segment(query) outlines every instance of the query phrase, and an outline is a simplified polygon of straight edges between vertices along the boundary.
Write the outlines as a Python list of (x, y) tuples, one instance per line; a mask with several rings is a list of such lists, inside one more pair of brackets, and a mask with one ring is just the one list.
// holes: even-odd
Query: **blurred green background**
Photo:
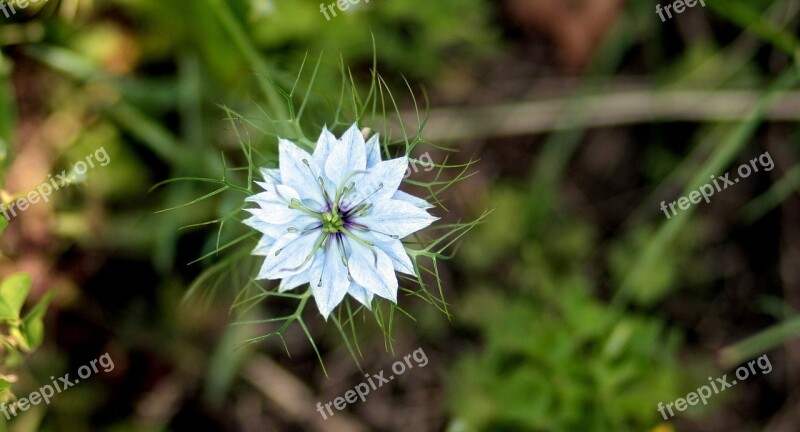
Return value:
[[(798, 2), (791, 0), (708, 0), (662, 23), (652, 3), (617, 0), (377, 0), (357, 2), (328, 20), (311, 0), (46, 0), (0, 15), (0, 148), (3, 161), (1, 198), (6, 205), (103, 147), (111, 160), (13, 218), (1, 238), (0, 274), (8, 281), (0, 290), (3, 331), (2, 399), (9, 403), (107, 353), (115, 365), (0, 425), (8, 431), (369, 431), (796, 431), (800, 425), (800, 318), (800, 171)], [(486, 218), (446, 251), (431, 288), (447, 301), (447, 315), (415, 295), (400, 296), (404, 314), (394, 314), (391, 347), (370, 315), (359, 315), (356, 362), (338, 330), (312, 310), (278, 337), (241, 344), (277, 329), (271, 324), (233, 325), (242, 321), (292, 314), (291, 304), (261, 295), (249, 279), (257, 261), (247, 256), (253, 245), (234, 215), (243, 196), (207, 183), (177, 182), (151, 189), (160, 182), (179, 177), (223, 178), (247, 188), (241, 142), (257, 148), (256, 163), (274, 166), (278, 134), (315, 137), (326, 123), (339, 134), (360, 115), (348, 109), (350, 86), (367, 95), (377, 65), (390, 121), (361, 123), (400, 140), (400, 118), (415, 132), (424, 117), (423, 139), (412, 153), (455, 168), (413, 172), (404, 190), (436, 193), (441, 205), (432, 211), (446, 223)], [(420, 347), (430, 360), (325, 421), (316, 409)], [(666, 421), (656, 409), (764, 354), (773, 367)], [(776, 164), (668, 220), (660, 207), (767, 152)]]

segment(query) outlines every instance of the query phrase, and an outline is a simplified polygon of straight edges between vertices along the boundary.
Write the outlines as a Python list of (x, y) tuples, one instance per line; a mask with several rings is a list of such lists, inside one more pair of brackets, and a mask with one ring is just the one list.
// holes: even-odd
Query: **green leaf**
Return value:
[(20, 273), (11, 276), (4, 280), (0, 286), (0, 320), (18, 320), (22, 306), (23, 306), (31, 285), (31, 278), (29, 274)]
[(23, 334), (27, 340), (28, 345), (31, 350), (35, 349), (43, 343), (44, 335), (44, 326), (43, 319), (49, 304), (52, 300), (55, 294), (55, 290), (51, 290), (42, 297), (23, 319)]
[(5, 368), (12, 368), (20, 367), (23, 363), (24, 359), (23, 354), (18, 348), (9, 345), (5, 347), (7, 355), (3, 358), (2, 365)]

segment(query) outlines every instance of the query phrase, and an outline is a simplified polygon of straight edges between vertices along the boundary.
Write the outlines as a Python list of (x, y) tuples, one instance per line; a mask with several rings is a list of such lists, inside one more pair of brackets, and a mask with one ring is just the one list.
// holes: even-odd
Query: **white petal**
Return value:
[(307, 270), (316, 258), (316, 256), (309, 260), (306, 259), (311, 253), (316, 242), (322, 233), (316, 231), (302, 235), (295, 233), (290, 233), (278, 238), (268, 253), (264, 263), (256, 279), (258, 280), (267, 279), (280, 279), (299, 274)]
[(431, 216), (423, 209), (419, 208), (408, 202), (391, 199), (376, 203), (366, 216), (359, 217), (355, 218), (355, 222), (365, 225), (371, 230), (383, 233), (389, 235), (393, 235), (401, 239), (427, 226), (439, 218)]
[(261, 208), (245, 209), (248, 212), (269, 224), (278, 225), (282, 225), (301, 217), (305, 215), (309, 217), (309, 216), (298, 209), (291, 208), (284, 204), (262, 204)]
[(366, 233), (362, 236), (366, 241), (371, 241), (389, 257), (393, 265), (394, 270), (409, 275), (416, 276), (413, 264), (401, 241), (378, 234)]
[(302, 231), (311, 228), (320, 224), (319, 220), (301, 212), (298, 217), (282, 224), (278, 224), (267, 221), (263, 219), (259, 216), (255, 215), (243, 221), (243, 223), (272, 238), (276, 239), (291, 231)]
[(279, 204), (288, 205), (292, 199), (300, 199), (300, 197), (296, 190), (288, 186), (280, 184), (262, 184), (265, 191), (250, 196), (245, 199), (246, 202), (254, 202), (258, 204)]
[(400, 190), (397, 190), (392, 197), (392, 199), (404, 201), (408, 202), (419, 208), (426, 209), (435, 207), (423, 199), (419, 198), (407, 193)]
[(266, 236), (272, 238), (273, 240), (279, 237), (288, 231), (283, 227), (286, 225), (278, 225), (267, 222), (257, 216), (253, 216), (243, 221), (244, 224), (262, 233)]
[(343, 186), (348, 177), (352, 174), (366, 169), (366, 144), (357, 125), (353, 124), (343, 135), (333, 148), (325, 162), (324, 170), (327, 179), (331, 184), (331, 186), (337, 189)]
[(373, 203), (390, 199), (392, 195), (396, 192), (403, 179), (404, 174), (408, 166), (408, 159), (404, 157), (384, 161), (380, 162), (370, 169), (364, 174), (357, 177), (355, 181), (355, 189), (344, 196), (341, 201), (340, 208), (346, 210), (363, 202), (369, 202)]
[(366, 143), (366, 168), (368, 169), (372, 167), (381, 161), (380, 145), (379, 138), (379, 134), (375, 133)]
[(312, 265), (310, 266), (308, 271), (305, 271), (295, 275), (282, 279), (279, 288), (279, 292), (285, 292), (293, 289), (310, 282), (312, 272), (314, 268), (322, 265), (322, 252), (320, 249), (312, 261)]
[(281, 280), (278, 291), (282, 293), (296, 288), (304, 284), (309, 283), (310, 279), (310, 275), (308, 271), (291, 276), (287, 277)]
[(265, 181), (263, 182), (259, 181), (255, 181), (255, 183), (265, 190), (269, 189), (270, 186), (276, 184), (280, 184), (280, 181), (277, 181), (277, 182), (269, 180), (270, 181)]
[(260, 238), (257, 245), (251, 253), (252, 255), (261, 256), (266, 256), (271, 248), (275, 241), (275, 238), (270, 236), (265, 235)]
[(260, 168), (259, 170), (264, 179), (266, 183), (281, 183), (280, 170), (276, 168), (271, 169), (265, 168)]
[[(318, 180), (321, 175), (321, 170), (312, 157), (305, 151), (301, 149), (290, 141), (283, 139), (279, 139), (279, 150), (280, 168), (282, 183), (293, 188), (303, 200), (312, 200), (316, 203), (321, 204), (325, 202)], [(315, 212), (322, 209), (314, 208)]]
[(371, 305), (374, 295), (373, 293), (367, 290), (363, 287), (354, 282), (353, 281), (348, 289), (348, 292), (351, 296), (371, 310)]
[(341, 302), (347, 292), (350, 285), (348, 278), (348, 272), (338, 248), (333, 242), (335, 237), (330, 236), (326, 242), (323, 265), (313, 267), (310, 272), (311, 278), (311, 286), (315, 301), (320, 312), (326, 320), (335, 307)]
[(398, 282), (391, 261), (387, 255), (378, 248), (365, 246), (349, 238), (348, 239), (349, 246), (348, 264), (353, 281), (377, 295), (397, 303), (397, 296)]
[(285, 206), (289, 206), (293, 200), (298, 200), (307, 207), (315, 211), (320, 211), (324, 208), (321, 203), (313, 199), (307, 199), (307, 197), (303, 197), (293, 188), (289, 186), (280, 184), (267, 184), (258, 182), (266, 191), (246, 197), (245, 201), (260, 204), (263, 208), (267, 208), (265, 204), (280, 204)]
[(335, 145), (336, 145), (338, 141), (334, 135), (324, 126), (321, 134), (317, 141), (315, 149), (312, 155), (319, 167), (324, 167), (326, 161)]

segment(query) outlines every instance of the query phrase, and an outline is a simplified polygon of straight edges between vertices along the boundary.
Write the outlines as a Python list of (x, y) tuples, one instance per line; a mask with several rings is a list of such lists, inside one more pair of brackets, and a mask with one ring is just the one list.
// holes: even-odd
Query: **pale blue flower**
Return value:
[(382, 161), (378, 135), (366, 142), (355, 123), (339, 140), (324, 127), (313, 154), (309, 154), (290, 141), (279, 139), (279, 169), (261, 169), (265, 182), (256, 182), (265, 190), (246, 199), (259, 204), (258, 208), (247, 210), (254, 215), (244, 222), (264, 234), (252, 254), (266, 257), (257, 279), (282, 279), (279, 290), (283, 292), (309, 283), (319, 311), (326, 319), (347, 293), (370, 309), (374, 294), (397, 303), (398, 280), (395, 271), (416, 276), (415, 268), (400, 239), (430, 225), (436, 219), (425, 210), (431, 207), (428, 202), (398, 190), (408, 166), (408, 159), (404, 157)]

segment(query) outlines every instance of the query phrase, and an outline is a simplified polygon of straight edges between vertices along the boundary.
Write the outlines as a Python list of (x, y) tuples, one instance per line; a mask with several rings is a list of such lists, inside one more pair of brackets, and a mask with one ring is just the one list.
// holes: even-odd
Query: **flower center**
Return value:
[(322, 226), (323, 232), (328, 233), (337, 233), (341, 232), (344, 225), (344, 221), (341, 215), (338, 211), (334, 210), (335, 211), (326, 212), (321, 215), (322, 219)]

